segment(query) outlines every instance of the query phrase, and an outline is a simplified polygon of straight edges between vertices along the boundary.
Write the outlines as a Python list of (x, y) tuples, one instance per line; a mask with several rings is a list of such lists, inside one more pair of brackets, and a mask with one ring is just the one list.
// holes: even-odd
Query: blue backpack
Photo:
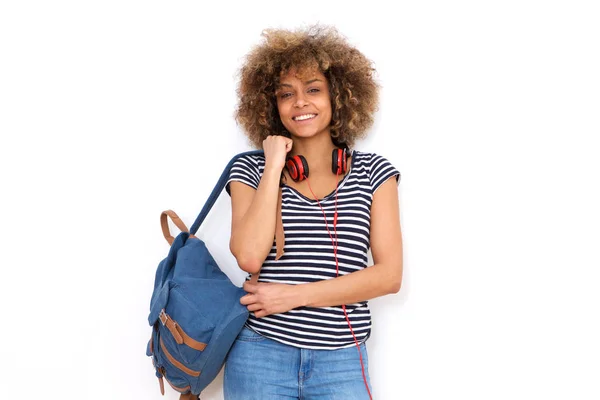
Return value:
[[(153, 331), (147, 346), (146, 354), (151, 357), (160, 385), (161, 392), (164, 396), (163, 378), (177, 391), (183, 394), (199, 395), (203, 389), (212, 382), (223, 366), (229, 350), (248, 318), (248, 310), (239, 301), (246, 292), (233, 284), (227, 276), (222, 272), (209, 252), (204, 242), (194, 236), (226, 184), (231, 167), (237, 158), (250, 154), (262, 154), (261, 150), (237, 154), (228, 164), (189, 232), (177, 215), (169, 210), (160, 214), (163, 233), (171, 245), (169, 253), (157, 268), (148, 321)], [(167, 215), (182, 232), (175, 239), (168, 233)]]

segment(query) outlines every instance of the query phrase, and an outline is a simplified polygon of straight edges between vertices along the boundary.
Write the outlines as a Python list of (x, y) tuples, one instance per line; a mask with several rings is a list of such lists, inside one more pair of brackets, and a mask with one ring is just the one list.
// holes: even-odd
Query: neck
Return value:
[(294, 143), (291, 151), (292, 155), (301, 155), (305, 157), (310, 167), (310, 172), (312, 175), (321, 173), (325, 171), (331, 172), (331, 163), (332, 151), (336, 148), (329, 134), (308, 138), (294, 138)]

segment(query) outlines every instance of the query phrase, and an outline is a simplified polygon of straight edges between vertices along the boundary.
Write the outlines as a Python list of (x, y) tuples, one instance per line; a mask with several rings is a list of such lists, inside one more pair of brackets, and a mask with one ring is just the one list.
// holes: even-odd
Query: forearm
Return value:
[(230, 248), (242, 269), (248, 272), (256, 273), (269, 253), (273, 243), (276, 221), (276, 214), (280, 177), (281, 172), (274, 168), (265, 170), (255, 194), (249, 207), (242, 218), (233, 225), (231, 235)]
[(395, 265), (383, 264), (376, 264), (359, 271), (332, 279), (294, 286), (295, 295), (299, 306), (324, 307), (355, 303), (368, 300), (388, 294), (396, 293), (400, 290), (402, 278), (402, 264)]
[(399, 291), (402, 277), (402, 265), (401, 261), (391, 264), (376, 264), (363, 270), (328, 280), (295, 285), (272, 283), (244, 282), (244, 290), (249, 293), (241, 298), (240, 303), (247, 306), (249, 310), (258, 318), (273, 314), (282, 313), (301, 306), (318, 307), (329, 307), (356, 303)]

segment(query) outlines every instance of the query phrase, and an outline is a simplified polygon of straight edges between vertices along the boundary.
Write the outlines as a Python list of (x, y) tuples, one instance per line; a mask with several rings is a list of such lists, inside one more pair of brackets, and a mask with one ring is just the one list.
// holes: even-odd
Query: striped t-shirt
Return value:
[[(285, 236), (284, 255), (276, 261), (276, 247), (275, 240), (260, 272), (259, 282), (274, 282), (294, 285), (335, 278), (336, 268), (332, 242), (326, 228), (323, 213), (315, 199), (306, 197), (290, 186), (282, 185), (282, 218)], [(337, 226), (339, 275), (345, 275), (367, 267), (367, 253), (370, 247), (370, 210), (374, 193), (381, 184), (393, 176), (398, 182), (401, 174), (384, 157), (371, 153), (353, 151), (350, 170), (340, 182), (338, 188), (337, 210), (338, 214)], [(354, 341), (341, 306), (329, 307), (300, 307), (283, 313), (257, 318), (251, 313), (246, 325), (260, 334), (277, 341), (297, 347), (311, 349), (334, 349), (353, 346)], [(226, 189), (229, 194), (229, 181), (239, 181), (257, 189), (265, 167), (265, 158), (261, 155), (247, 156), (237, 159), (231, 170)], [(371, 319), (368, 303), (364, 302), (345, 305), (358, 342), (364, 342), (370, 335)], [(319, 201), (325, 212), (330, 230), (333, 236), (333, 220), (335, 204), (335, 190)]]

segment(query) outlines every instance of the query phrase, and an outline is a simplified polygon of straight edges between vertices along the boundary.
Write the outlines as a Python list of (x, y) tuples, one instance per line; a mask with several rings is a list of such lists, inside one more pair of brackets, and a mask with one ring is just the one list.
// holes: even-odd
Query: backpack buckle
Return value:
[(161, 322), (163, 326), (165, 326), (168, 320), (168, 317), (166, 313), (164, 307), (159, 314), (159, 319)]
[[(163, 326), (165, 326), (170, 332), (174, 338), (178, 345), (184, 343), (184, 339), (179, 331), (181, 329), (174, 320), (170, 318), (169, 314), (166, 314), (165, 309), (162, 309), (159, 315), (159, 318)], [(203, 350), (203, 348), (197, 350)], [(203, 343), (198, 343), (201, 345)], [(192, 347), (194, 346), (189, 346)]]

